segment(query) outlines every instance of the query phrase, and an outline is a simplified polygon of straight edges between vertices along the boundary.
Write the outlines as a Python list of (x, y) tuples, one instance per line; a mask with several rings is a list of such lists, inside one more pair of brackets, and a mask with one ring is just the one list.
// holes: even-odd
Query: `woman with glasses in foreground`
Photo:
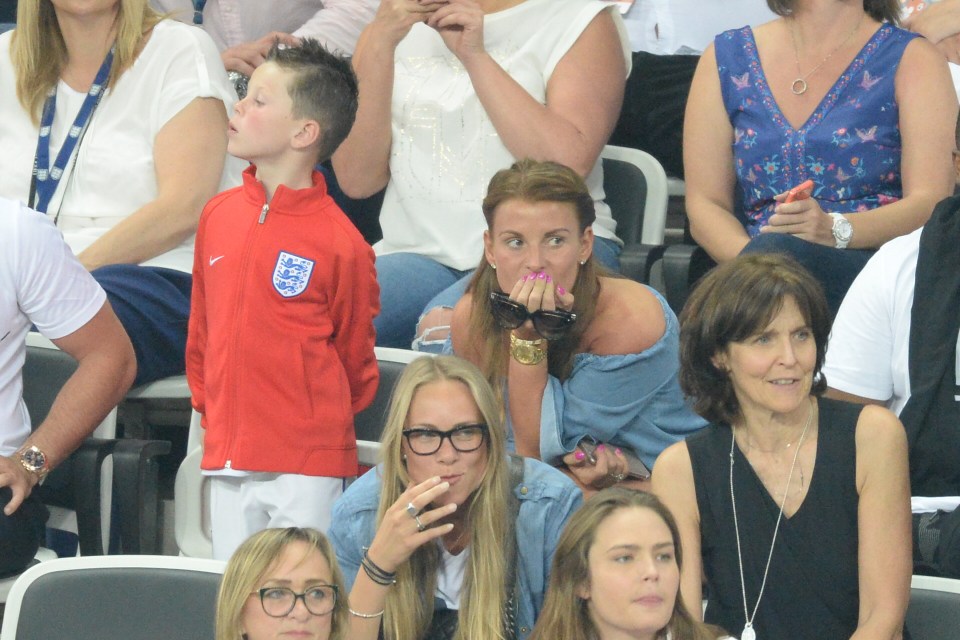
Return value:
[(383, 463), (354, 482), (334, 506), (330, 536), (350, 589), (350, 640), (375, 640), (380, 632), (386, 640), (527, 638), (542, 606), (550, 560), (563, 524), (582, 502), (581, 492), (566, 476), (539, 461), (507, 456), (504, 428), (495, 395), (479, 370), (459, 357), (422, 357), (407, 366), (394, 391), (382, 438)]
[(678, 382), (678, 321), (664, 299), (651, 288), (605, 271), (593, 258), (595, 205), (584, 182), (573, 170), (555, 163), (524, 160), (494, 175), (482, 206), (488, 229), (484, 233), (485, 251), (466, 295), (455, 308), (451, 330), (453, 351), (478, 365), (494, 388), (503, 388), (508, 427), (518, 453), (554, 464), (563, 462), (583, 489), (597, 490), (631, 478), (644, 479), (660, 451), (706, 424), (686, 406)]
[(307, 640), (345, 640), (348, 607), (343, 579), (330, 544), (320, 531), (305, 528), (265, 529), (250, 537), (236, 551), (226, 567), (217, 602), (216, 640), (265, 640), (278, 637), (295, 637)]

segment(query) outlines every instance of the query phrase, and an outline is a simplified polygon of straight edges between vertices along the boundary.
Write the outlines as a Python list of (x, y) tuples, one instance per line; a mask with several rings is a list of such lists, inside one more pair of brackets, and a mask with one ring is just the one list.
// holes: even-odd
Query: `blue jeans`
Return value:
[(835, 317), (842, 301), (851, 284), (875, 251), (871, 250), (839, 249), (810, 242), (789, 234), (769, 233), (756, 236), (745, 246), (741, 253), (780, 253), (790, 255), (810, 272), (823, 288), (832, 317)]
[(164, 268), (122, 264), (100, 267), (91, 273), (105, 291), (112, 307), (131, 340), (137, 358), (137, 374), (134, 382), (135, 386), (184, 373), (187, 328), (190, 308), (192, 278), (191, 274)]
[[(428, 257), (410, 253), (398, 253), (376, 257), (377, 276), (381, 294), (381, 311), (374, 322), (377, 333), (376, 345), (381, 346), (410, 349), (414, 339), (418, 321), (425, 312), (436, 307), (453, 307), (465, 292), (474, 269), (463, 271), (445, 266)], [(596, 237), (593, 252), (597, 260), (607, 268), (618, 271), (620, 247), (615, 241)]]

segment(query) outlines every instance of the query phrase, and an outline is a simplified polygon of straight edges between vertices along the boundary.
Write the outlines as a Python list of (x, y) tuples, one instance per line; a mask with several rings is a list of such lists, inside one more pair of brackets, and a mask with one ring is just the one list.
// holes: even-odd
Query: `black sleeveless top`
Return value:
[[(818, 441), (815, 466), (805, 499), (794, 516), (782, 518), (762, 599), (753, 624), (758, 640), (847, 640), (856, 630), (859, 611), (858, 574), (858, 495), (856, 485), (856, 422), (863, 407), (821, 398)], [(691, 460), (701, 525), (701, 550), (708, 588), (705, 621), (718, 625), (738, 638), (745, 623), (729, 478), (731, 427), (714, 424), (686, 440)], [(754, 613), (780, 505), (769, 494), (738, 446), (734, 450), (734, 482), (748, 613)]]

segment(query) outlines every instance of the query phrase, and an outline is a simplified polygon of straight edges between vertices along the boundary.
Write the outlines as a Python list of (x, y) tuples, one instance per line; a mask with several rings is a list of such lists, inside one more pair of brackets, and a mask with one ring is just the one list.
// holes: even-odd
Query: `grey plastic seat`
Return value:
[(636, 149), (606, 145), (601, 153), (604, 175), (604, 199), (611, 209), (611, 213), (617, 224), (616, 234), (625, 243), (620, 255), (621, 271), (626, 277), (648, 284), (653, 264), (662, 257), (668, 198), (668, 186), (667, 177), (662, 166), (652, 155)]
[(38, 638), (69, 638), (73, 640), (154, 640), (173, 638), (180, 640), (209, 640), (214, 637), (216, 599), (225, 563), (213, 560), (164, 556), (95, 556), (53, 560), (37, 565), (23, 573), (12, 587), (6, 606), (0, 640), (34, 640)]
[(906, 627), (912, 640), (944, 640), (960, 637), (960, 580), (916, 575), (912, 579), (910, 600), (906, 618)]

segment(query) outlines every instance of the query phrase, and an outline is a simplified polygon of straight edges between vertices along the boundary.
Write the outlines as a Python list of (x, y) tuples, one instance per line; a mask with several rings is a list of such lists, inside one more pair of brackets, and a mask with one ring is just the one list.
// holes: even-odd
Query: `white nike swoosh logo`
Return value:
[(218, 261), (222, 259), (224, 256), (222, 255), (214, 258), (210, 256), (209, 261), (209, 265), (212, 266)]

